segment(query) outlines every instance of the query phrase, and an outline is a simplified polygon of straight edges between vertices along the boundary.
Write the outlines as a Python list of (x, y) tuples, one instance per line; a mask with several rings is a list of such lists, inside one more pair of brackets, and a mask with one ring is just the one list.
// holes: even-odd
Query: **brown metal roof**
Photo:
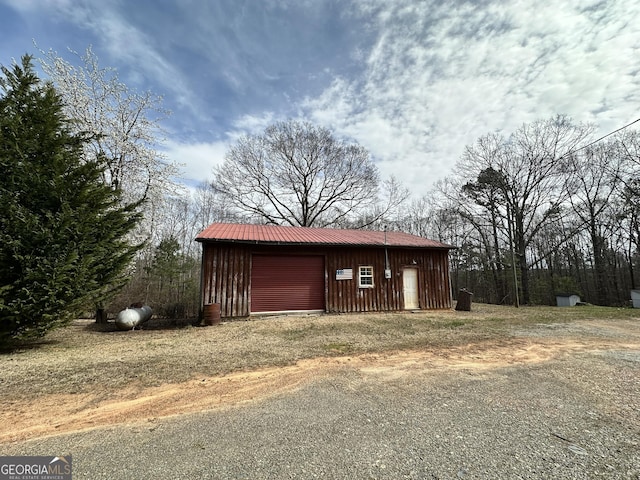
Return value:
[(381, 231), (334, 229), (267, 225), (219, 223), (214, 223), (198, 234), (195, 241), (206, 242), (230, 242), (264, 244), (278, 244), (301, 245), (305, 244), (326, 245), (380, 246), (445, 249), (451, 249), (455, 247), (436, 241), (405, 233), (393, 231), (386, 232), (386, 244), (385, 240), (385, 232)]

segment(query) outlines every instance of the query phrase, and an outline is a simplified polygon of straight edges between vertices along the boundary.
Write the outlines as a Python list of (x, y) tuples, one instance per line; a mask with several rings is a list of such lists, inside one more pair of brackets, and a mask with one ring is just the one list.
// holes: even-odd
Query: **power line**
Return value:
[(571, 151), (559, 158), (562, 158), (566, 156), (587, 148), (616, 133), (627, 128), (636, 123), (640, 121), (640, 117), (634, 121), (607, 134), (590, 143), (579, 148)]

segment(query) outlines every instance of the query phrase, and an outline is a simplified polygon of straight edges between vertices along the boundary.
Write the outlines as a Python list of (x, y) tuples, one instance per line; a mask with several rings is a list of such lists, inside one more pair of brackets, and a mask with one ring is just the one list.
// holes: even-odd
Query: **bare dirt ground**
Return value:
[[(286, 392), (346, 370), (395, 380), (426, 372), (439, 373), (464, 370), (477, 373), (512, 365), (536, 364), (586, 352), (606, 354), (640, 367), (640, 315), (633, 310), (592, 307), (560, 308), (515, 308), (475, 305), (472, 312), (432, 312), (271, 318), (222, 324), (218, 326), (177, 328), (153, 323), (141, 331), (119, 332), (80, 320), (31, 348), (1, 355), (0, 396), (0, 443), (10, 443), (109, 425), (137, 423), (185, 413), (222, 409)], [(600, 391), (588, 373), (573, 380), (605, 398), (613, 392)], [(619, 415), (639, 416), (640, 398), (631, 396)], [(640, 379), (636, 378), (620, 379), (638, 395)]]

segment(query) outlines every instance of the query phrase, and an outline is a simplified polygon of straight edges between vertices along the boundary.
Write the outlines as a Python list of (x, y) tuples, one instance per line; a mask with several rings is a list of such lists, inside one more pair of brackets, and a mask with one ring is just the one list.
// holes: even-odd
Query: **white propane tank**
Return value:
[(152, 308), (146, 305), (140, 308), (127, 308), (119, 312), (115, 321), (116, 327), (121, 330), (130, 330), (149, 320), (152, 315)]

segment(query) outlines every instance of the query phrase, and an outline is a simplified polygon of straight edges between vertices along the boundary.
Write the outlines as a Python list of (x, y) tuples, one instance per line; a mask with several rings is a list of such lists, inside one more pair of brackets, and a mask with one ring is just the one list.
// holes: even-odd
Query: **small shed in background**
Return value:
[(556, 294), (557, 307), (565, 307), (576, 306), (581, 300), (578, 294), (569, 293), (567, 294)]
[(633, 308), (640, 308), (640, 290), (631, 290), (631, 297)]

